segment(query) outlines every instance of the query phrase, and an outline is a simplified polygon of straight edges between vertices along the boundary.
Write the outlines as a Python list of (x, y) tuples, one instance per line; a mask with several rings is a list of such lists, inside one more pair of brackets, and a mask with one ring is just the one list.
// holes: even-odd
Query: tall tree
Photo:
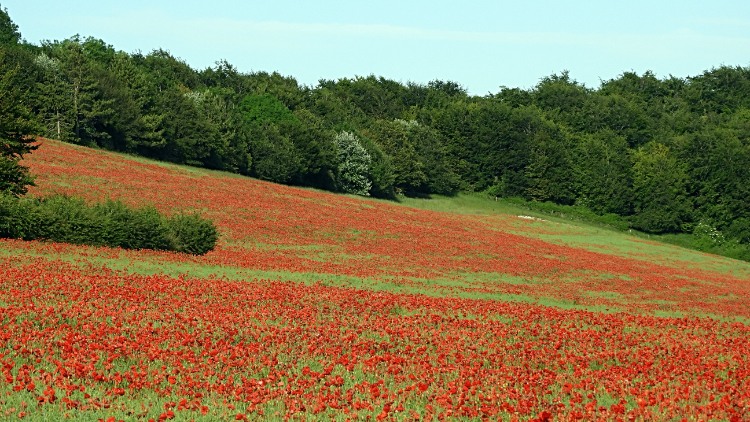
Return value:
[(632, 185), (631, 166), (626, 139), (608, 130), (591, 135), (586, 134), (581, 136), (574, 151), (574, 176), (578, 196), (577, 203), (585, 206), (598, 213), (613, 213), (621, 215), (629, 215), (632, 209)]
[(69, 90), (70, 85), (66, 78), (59, 60), (51, 57), (42, 52), (35, 60), (38, 70), (36, 93), (38, 97), (38, 114), (45, 127), (44, 135), (59, 140), (71, 140), (73, 124), (71, 112), (73, 108), (71, 92)]
[(640, 148), (633, 154), (633, 175), (634, 209), (635, 213), (632, 218), (633, 224), (636, 228), (653, 233), (678, 232), (682, 230), (682, 225), (691, 219), (686, 189), (687, 175), (683, 163), (679, 162), (669, 147), (660, 143), (650, 143)]
[(207, 163), (207, 167), (248, 174), (253, 160), (249, 151), (249, 136), (248, 131), (239, 108), (233, 103), (234, 91), (228, 88), (213, 88), (202, 92), (195, 92), (188, 95), (193, 99), (198, 110), (217, 134), (216, 143), (212, 150), (211, 157)]
[(407, 128), (396, 121), (379, 120), (364, 133), (381, 147), (385, 153), (389, 155), (392, 160), (395, 179), (394, 186), (399, 190), (407, 193), (419, 190), (421, 186), (427, 182), (427, 178), (423, 170), (424, 165), (420, 160), (415, 148), (411, 142)]
[(17, 196), (25, 194), (29, 186), (33, 186), (33, 178), (29, 173), (29, 169), (19, 163), (23, 156), (37, 149), (34, 138), (38, 133), (39, 128), (33, 115), (24, 102), (23, 95), (13, 83), (13, 78), (17, 69), (9, 67), (4, 59), (6, 49), (0, 48), (0, 191), (6, 191)]
[(104, 95), (102, 89), (102, 79), (109, 76), (104, 69), (89, 56), (78, 36), (60, 42), (44, 43), (45, 50), (50, 51), (53, 57), (59, 60), (62, 71), (72, 103), (71, 108), (72, 131), (76, 139), (83, 143), (102, 146), (111, 136), (106, 127), (117, 113), (113, 106), (117, 100)]
[[(750, 196), (750, 139), (745, 138), (743, 143), (741, 132), (731, 124), (708, 128), (703, 131), (682, 137), (678, 143), (680, 159), (686, 164), (688, 176), (686, 184), (697, 219), (701, 220), (720, 230), (727, 229), (737, 221), (744, 219), (750, 220), (750, 204), (747, 200)], [(745, 117), (737, 120), (747, 119), (750, 115), (750, 111), (744, 111)]]
[(349, 132), (344, 131), (335, 136), (334, 143), (337, 149), (338, 172), (337, 185), (342, 192), (365, 196), (369, 196), (372, 183), (369, 179), (368, 175), (372, 159), (365, 149), (361, 145), (357, 137), (353, 134)]
[(202, 95), (198, 93), (183, 93), (175, 88), (168, 89), (160, 95), (160, 106), (164, 111), (166, 115), (163, 123), (166, 142), (159, 152), (160, 158), (175, 162), (198, 166), (205, 166), (216, 167), (210, 163), (217, 162), (216, 154), (221, 154), (222, 147), (219, 142), (220, 137), (218, 130), (201, 110)]
[(284, 122), (283, 126), (294, 144), (300, 158), (300, 172), (295, 183), (327, 189), (334, 189), (337, 151), (336, 147), (332, 140), (335, 132), (326, 128), (321, 120), (306, 109), (298, 109), (293, 112), (295, 120)]
[(460, 183), (458, 176), (451, 169), (446, 157), (444, 141), (439, 132), (414, 120), (407, 121), (399, 119), (395, 121), (402, 125), (406, 130), (410, 143), (414, 146), (418, 161), (423, 164), (422, 168), (427, 181), (421, 185), (421, 193), (451, 194), (458, 190)]
[(574, 198), (573, 187), (569, 180), (572, 170), (571, 143), (569, 137), (552, 122), (541, 119), (529, 131), (528, 143), (530, 148), (529, 162), (524, 171), (529, 184), (526, 193), (528, 197), (535, 201), (550, 201), (560, 204), (572, 205)]
[(3, 8), (0, 4), (0, 46), (6, 47), (18, 45), (22, 40), (18, 27), (11, 19), (7, 11), (7, 8)]

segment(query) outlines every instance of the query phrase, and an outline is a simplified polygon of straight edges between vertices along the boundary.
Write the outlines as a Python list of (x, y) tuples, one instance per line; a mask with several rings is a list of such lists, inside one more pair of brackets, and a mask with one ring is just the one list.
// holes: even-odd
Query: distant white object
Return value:
[(536, 218), (531, 216), (518, 215), (520, 216), (516, 216), (519, 218), (531, 220), (544, 221), (548, 221), (540, 218)]

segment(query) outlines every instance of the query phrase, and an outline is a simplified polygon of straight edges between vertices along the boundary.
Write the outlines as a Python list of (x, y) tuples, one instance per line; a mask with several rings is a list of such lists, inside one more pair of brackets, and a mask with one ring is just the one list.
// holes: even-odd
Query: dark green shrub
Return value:
[(179, 214), (169, 218), (164, 217), (154, 207), (130, 208), (119, 201), (110, 201), (90, 206), (81, 199), (64, 196), (51, 196), (43, 199), (27, 198), (17, 198), (7, 193), (0, 193), (0, 237), (27, 240), (45, 239), (57, 242), (98, 246), (120, 247), (124, 249), (140, 249), (169, 250), (194, 254), (204, 254), (213, 249), (218, 238), (218, 231), (211, 221), (204, 219), (196, 214), (183, 215)]
[(218, 239), (218, 232), (212, 221), (204, 219), (197, 214), (178, 214), (167, 220), (167, 225), (170, 237), (171, 245), (170, 250), (200, 255), (204, 254), (213, 249)]
[(136, 209), (128, 208), (123, 202), (110, 200), (104, 203), (95, 205), (92, 209), (95, 219), (102, 223), (98, 237), (102, 245), (117, 246), (126, 249), (138, 249), (171, 250), (169, 240), (169, 231), (163, 216), (154, 207), (144, 207)]

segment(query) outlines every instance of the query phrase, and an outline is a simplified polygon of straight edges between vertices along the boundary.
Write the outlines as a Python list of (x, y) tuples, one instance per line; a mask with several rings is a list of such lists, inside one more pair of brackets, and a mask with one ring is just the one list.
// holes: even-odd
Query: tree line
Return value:
[(750, 245), (750, 74), (750, 67), (719, 66), (696, 76), (658, 78), (652, 73), (625, 72), (593, 89), (578, 82), (566, 72), (545, 77), (530, 89), (500, 87), (497, 93), (473, 97), (457, 82), (403, 83), (372, 75), (320, 81), (314, 86), (301, 85), (292, 77), (266, 72), (242, 72), (225, 60), (199, 71), (165, 50), (125, 53), (97, 38), (75, 36), (61, 41), (25, 42), (6, 12), (0, 13), (0, 46), (4, 68), (13, 70), (9, 85), (23, 93), (24, 102), (45, 137), (172, 162), (234, 172), (269, 181), (386, 198), (398, 195), (452, 194), (461, 191), (483, 192), (495, 196), (583, 207), (596, 214), (621, 216), (632, 228), (651, 233), (695, 233), (715, 241)]

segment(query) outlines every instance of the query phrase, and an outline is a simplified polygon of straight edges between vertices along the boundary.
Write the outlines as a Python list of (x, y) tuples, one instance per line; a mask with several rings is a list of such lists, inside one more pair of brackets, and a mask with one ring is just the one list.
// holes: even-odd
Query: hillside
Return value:
[(46, 140), (25, 162), (39, 178), (30, 195), (65, 193), (96, 201), (115, 197), (133, 205), (152, 204), (167, 214), (194, 209), (215, 220), (222, 234), (217, 249), (204, 256), (88, 247), (42, 242), (0, 241), (0, 356), (6, 381), (0, 388), (0, 412), (40, 419), (65, 415), (88, 418), (205, 420), (254, 418), (314, 420), (375, 417), (381, 420), (432, 419), (452, 416), (464, 419), (557, 420), (632, 418), (638, 420), (746, 419), (750, 414), (750, 374), (745, 346), (750, 338), (750, 263), (690, 251), (588, 226), (493, 211), (490, 203), (478, 211), (456, 205), (458, 214), (424, 210), (431, 205), (411, 199), (401, 204), (283, 186), (230, 174), (174, 165)]
[(599, 86), (585, 86), (567, 72), (539, 76), (538, 83), (527, 88), (509, 88), (498, 78), (499, 90), (471, 96), (459, 81), (403, 82), (372, 74), (320, 80), (313, 87), (302, 84), (293, 76), (239, 69), (224, 59), (201, 70), (161, 48), (148, 52), (125, 52), (99, 38), (77, 36), (28, 44), (6, 10), (0, 10), (0, 99), (5, 99), (0, 119), (26, 123), (26, 129), (14, 128), (13, 133), (38, 136), (175, 163), (229, 172), (282, 184), (389, 199), (474, 192), (545, 207), (567, 207), (591, 221), (606, 220), (625, 229), (670, 237), (673, 243), (750, 262), (750, 66), (723, 64), (689, 76), (658, 76), (650, 71), (604, 75)]
[[(743, 280), (750, 274), (750, 265), (632, 238), (618, 244), (592, 248), (567, 246), (565, 238), (585, 245), (589, 238), (613, 236), (588, 228), (521, 218), (516, 215), (467, 215), (414, 210), (389, 203), (295, 188), (223, 174), (141, 160), (45, 140), (43, 147), (28, 160), (33, 172), (40, 175), (35, 195), (53, 192), (81, 196), (94, 201), (111, 197), (134, 205), (151, 204), (168, 213), (183, 210), (199, 210), (217, 222), (223, 234), (220, 248), (205, 257), (170, 257), (175, 263), (184, 260), (214, 267), (228, 266), (251, 270), (296, 272), (390, 280), (406, 278), (420, 286), (426, 278), (434, 283), (420, 288), (458, 295), (474, 291), (489, 294), (506, 294), (537, 298), (550, 297), (574, 301), (584, 305), (650, 309), (655, 300), (662, 309), (732, 316), (750, 316), (749, 284)], [(597, 292), (617, 293), (618, 301), (601, 297)], [(701, 303), (708, 293), (717, 297), (709, 303)], [(545, 242), (558, 236), (563, 242)], [(633, 280), (639, 282), (639, 293), (633, 287)]]

